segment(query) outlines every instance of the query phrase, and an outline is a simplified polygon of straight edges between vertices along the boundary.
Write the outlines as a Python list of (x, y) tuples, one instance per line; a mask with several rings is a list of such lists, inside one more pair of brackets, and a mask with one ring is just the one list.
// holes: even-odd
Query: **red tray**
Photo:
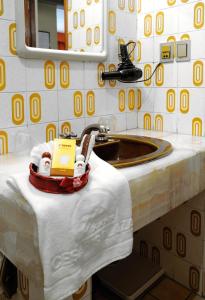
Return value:
[(90, 165), (88, 164), (86, 169), (86, 173), (83, 175), (79, 177), (75, 177), (71, 178), (69, 177), (59, 178), (55, 178), (43, 176), (37, 173), (37, 167), (36, 165), (31, 163), (29, 167), (30, 169), (30, 173), (29, 180), (32, 185), (39, 190), (47, 193), (60, 194), (67, 194), (75, 192), (80, 190), (87, 184), (90, 170)]

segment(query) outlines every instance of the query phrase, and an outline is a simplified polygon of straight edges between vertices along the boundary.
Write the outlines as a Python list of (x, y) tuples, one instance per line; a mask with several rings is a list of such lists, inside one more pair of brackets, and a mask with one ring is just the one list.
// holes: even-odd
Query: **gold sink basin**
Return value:
[(103, 143), (96, 144), (94, 148), (94, 152), (102, 159), (117, 168), (122, 168), (137, 165), (151, 161), (168, 155), (173, 151), (172, 146), (169, 142), (159, 139), (139, 136), (127, 135), (108, 135), (108, 141)]

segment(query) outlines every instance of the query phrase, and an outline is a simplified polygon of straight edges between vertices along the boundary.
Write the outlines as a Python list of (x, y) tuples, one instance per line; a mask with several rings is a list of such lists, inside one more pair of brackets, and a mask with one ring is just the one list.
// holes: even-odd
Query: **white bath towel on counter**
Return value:
[(88, 184), (81, 190), (73, 194), (65, 195), (59, 195), (49, 194), (39, 191), (30, 184), (28, 178), (28, 173), (15, 175), (9, 178), (7, 182), (14, 191), (19, 190), (23, 196), (30, 204), (36, 216), (38, 227), (39, 249), (44, 275), (44, 285), (45, 299), (50, 300), (60, 300), (64, 299), (75, 292), (90, 276), (100, 269), (112, 262), (123, 258), (129, 255), (132, 249), (132, 239), (133, 235), (132, 226), (132, 217), (131, 200), (129, 186), (125, 177), (117, 170), (97, 157), (93, 152), (90, 160), (91, 170)]

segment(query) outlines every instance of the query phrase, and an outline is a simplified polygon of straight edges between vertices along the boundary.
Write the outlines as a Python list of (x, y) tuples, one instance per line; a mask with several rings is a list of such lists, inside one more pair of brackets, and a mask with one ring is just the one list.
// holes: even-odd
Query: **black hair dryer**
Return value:
[(121, 59), (121, 63), (118, 65), (118, 69), (116, 71), (106, 72), (102, 72), (102, 80), (117, 80), (121, 82), (128, 83), (137, 82), (137, 80), (141, 78), (143, 75), (143, 73), (141, 69), (135, 67), (135, 66), (130, 59), (130, 57), (131, 53), (128, 53), (128, 45), (131, 43), (129, 43), (125, 45), (120, 45), (120, 51), (119, 58)]

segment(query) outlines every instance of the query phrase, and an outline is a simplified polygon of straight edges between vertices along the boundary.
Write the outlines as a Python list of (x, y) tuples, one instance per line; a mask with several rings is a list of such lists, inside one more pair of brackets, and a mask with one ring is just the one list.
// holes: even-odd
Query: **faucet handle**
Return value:
[(110, 130), (108, 126), (100, 125), (99, 129), (99, 133), (105, 133), (105, 134), (109, 132)]
[(107, 134), (110, 130), (108, 126), (100, 125), (99, 128), (99, 133), (96, 135), (95, 140), (97, 142), (106, 142), (108, 141), (108, 137)]
[(60, 134), (60, 138), (67, 139), (77, 138), (77, 134), (73, 132), (71, 132), (67, 134), (66, 133), (62, 133)]

